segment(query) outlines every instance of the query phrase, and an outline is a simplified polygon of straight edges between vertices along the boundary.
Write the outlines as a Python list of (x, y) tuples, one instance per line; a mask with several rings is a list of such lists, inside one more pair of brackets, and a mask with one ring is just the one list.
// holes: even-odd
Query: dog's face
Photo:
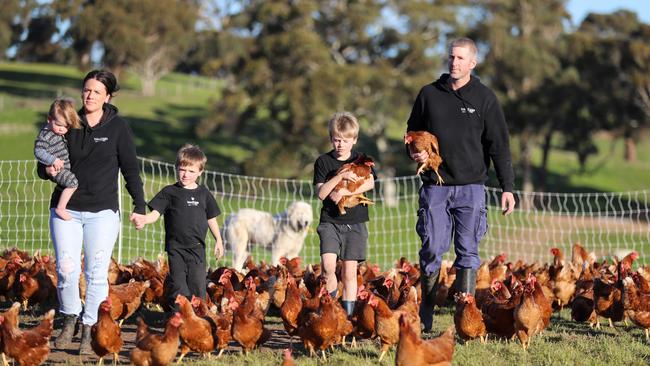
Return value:
[(305, 202), (301, 201), (296, 201), (289, 206), (287, 210), (287, 219), (292, 229), (297, 232), (301, 232), (306, 230), (313, 222), (313, 211), (311, 205)]

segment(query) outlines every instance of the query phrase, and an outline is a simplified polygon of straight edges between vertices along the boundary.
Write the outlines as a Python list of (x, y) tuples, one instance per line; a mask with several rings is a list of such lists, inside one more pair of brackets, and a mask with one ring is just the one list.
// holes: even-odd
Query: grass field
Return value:
[[(523, 350), (518, 340), (508, 341), (489, 338), (487, 344), (483, 345), (476, 341), (464, 343), (458, 339), (455, 348), (453, 365), (484, 366), (507, 365), (647, 365), (650, 361), (650, 348), (641, 329), (619, 323), (613, 329), (605, 325), (600, 330), (592, 329), (585, 323), (575, 323), (569, 319), (569, 310), (564, 310), (562, 315), (554, 314), (549, 328), (539, 335), (535, 336), (528, 351)], [(189, 354), (182, 362), (191, 365), (245, 365), (249, 366), (280, 365), (282, 357), (282, 350), (290, 346), (280, 318), (268, 315), (264, 325), (274, 333), (271, 338), (262, 348), (245, 355), (240, 354), (240, 347), (233, 342), (220, 359), (202, 360), (198, 354)], [(294, 348), (293, 355), (297, 365), (320, 365), (324, 364), (353, 366), (366, 365), (394, 365), (395, 347), (391, 349), (382, 362), (378, 364), (379, 348), (378, 341), (363, 341), (358, 348), (343, 347), (338, 346), (335, 350), (327, 352), (328, 363), (308, 356), (298, 338), (293, 337)], [(63, 363), (69, 365), (78, 365), (82, 363), (96, 363), (97, 357), (91, 356), (81, 359), (71, 350), (61, 351), (53, 350), (49, 358), (52, 363)], [(435, 318), (433, 333), (435, 337), (453, 323), (452, 307), (443, 308)], [(134, 320), (130, 319), (123, 327), (123, 336), (125, 343), (119, 359), (122, 363), (127, 361), (130, 350), (133, 346)], [(159, 323), (160, 315), (143, 310), (142, 314), (150, 325)]]

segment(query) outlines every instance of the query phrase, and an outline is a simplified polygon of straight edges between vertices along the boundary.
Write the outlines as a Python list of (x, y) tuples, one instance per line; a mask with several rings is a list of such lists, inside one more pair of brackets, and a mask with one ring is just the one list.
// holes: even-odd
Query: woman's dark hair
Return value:
[(118, 86), (116, 77), (112, 72), (105, 70), (93, 70), (86, 75), (83, 81), (82, 88), (88, 80), (93, 79), (97, 80), (103, 84), (106, 88), (108, 95), (113, 96), (113, 94), (119, 90), (119, 86)]

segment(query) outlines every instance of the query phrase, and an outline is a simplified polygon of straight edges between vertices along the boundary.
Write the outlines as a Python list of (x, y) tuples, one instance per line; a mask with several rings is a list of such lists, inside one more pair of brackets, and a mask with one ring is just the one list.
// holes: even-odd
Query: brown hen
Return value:
[(625, 313), (628, 318), (637, 326), (645, 330), (646, 341), (650, 341), (650, 294), (644, 294), (639, 291), (631, 277), (627, 277), (623, 280), (624, 288), (624, 293), (623, 297)]
[(438, 337), (428, 340), (422, 340), (416, 331), (413, 330), (413, 325), (409, 321), (407, 316), (403, 315), (399, 317), (399, 338), (394, 365), (399, 366), (451, 365), (455, 346), (454, 331), (454, 326), (450, 326), (445, 332)]
[(326, 362), (325, 350), (333, 344), (337, 340), (338, 332), (337, 318), (334, 306), (335, 304), (325, 289), (324, 295), (320, 297), (318, 311), (307, 314), (304, 323), (300, 323), (297, 332), (303, 342), (304, 346), (309, 352), (312, 357), (317, 349), (321, 350), (323, 358)]
[(183, 321), (179, 329), (181, 341), (181, 353), (177, 362), (180, 363), (185, 355), (190, 351), (199, 352), (204, 356), (209, 355), (211, 351), (215, 349), (215, 342), (212, 331), (212, 327), (209, 321), (201, 317), (197, 316), (193, 309), (192, 305), (185, 296), (179, 294), (176, 298), (175, 303), (179, 305), (180, 314)]
[(99, 357), (99, 365), (103, 364), (103, 358), (108, 354), (113, 354), (113, 364), (116, 365), (119, 358), (119, 352), (123, 345), (123, 341), (121, 337), (121, 331), (119, 326), (113, 319), (111, 315), (112, 303), (111, 298), (107, 297), (99, 306), (98, 315), (98, 321), (91, 327), (91, 346), (93, 350)]
[(133, 364), (137, 366), (163, 366), (170, 365), (175, 357), (179, 347), (179, 328), (183, 321), (181, 317), (180, 313), (176, 313), (167, 321), (164, 333), (160, 334), (151, 333), (142, 319), (138, 318), (138, 329), (136, 335), (136, 344), (131, 352), (130, 359)]
[[(349, 171), (353, 172), (358, 178), (355, 182), (343, 178), (333, 189), (332, 192), (337, 192), (343, 189), (345, 189), (352, 193), (362, 186), (365, 181), (372, 178), (372, 168), (375, 164), (373, 159), (361, 153), (356, 160), (350, 163), (345, 164), (337, 170), (336, 175)], [(370, 205), (375, 203), (369, 199), (362, 193), (357, 194), (347, 195), (342, 197), (337, 204), (340, 214), (342, 215), (346, 214), (345, 208), (350, 208), (361, 204)]]
[(455, 295), (456, 307), (454, 317), (454, 322), (457, 334), (465, 341), (477, 338), (480, 338), (481, 343), (485, 343), (487, 334), (485, 325), (481, 311), (477, 307), (475, 299), (470, 293), (456, 293)]
[(130, 282), (122, 284), (109, 286), (109, 295), (112, 304), (111, 315), (114, 320), (119, 320), (119, 324), (121, 327), (122, 322), (129, 317), (140, 307), (143, 294), (150, 285), (149, 281), (140, 282), (132, 279)]
[(0, 317), (0, 331), (4, 345), (4, 354), (12, 358), (21, 366), (25, 366), (40, 365), (46, 360), (50, 350), (49, 340), (53, 329), (54, 310), (48, 311), (39, 325), (33, 328), (21, 330), (18, 326), (18, 315), (21, 304), (17, 302)]
[(444, 181), (438, 171), (439, 166), (441, 165), (443, 161), (440, 155), (440, 150), (436, 136), (426, 131), (408, 131), (404, 137), (404, 142), (408, 147), (410, 154), (419, 153), (425, 150), (428, 154), (428, 159), (418, 167), (416, 174), (418, 175), (427, 170), (430, 169), (434, 171), (438, 179), (437, 184), (441, 185)]

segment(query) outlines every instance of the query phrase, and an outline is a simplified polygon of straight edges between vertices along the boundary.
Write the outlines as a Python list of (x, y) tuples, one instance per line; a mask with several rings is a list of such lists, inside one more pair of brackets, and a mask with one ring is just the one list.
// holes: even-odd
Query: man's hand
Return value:
[(52, 166), (58, 171), (64, 168), (64, 163), (61, 159), (57, 158), (56, 158)]
[(515, 207), (515, 200), (514, 196), (512, 192), (503, 192), (501, 198), (501, 205), (502, 213), (505, 217), (506, 216), (513, 212), (513, 211)]
[(146, 224), (145, 215), (135, 213), (131, 213), (129, 219), (134, 225), (136, 229), (137, 230), (141, 230), (145, 225)]
[(413, 153), (410, 155), (411, 159), (419, 163), (423, 163), (426, 162), (429, 157), (429, 156), (428, 152), (423, 150), (417, 153)]

